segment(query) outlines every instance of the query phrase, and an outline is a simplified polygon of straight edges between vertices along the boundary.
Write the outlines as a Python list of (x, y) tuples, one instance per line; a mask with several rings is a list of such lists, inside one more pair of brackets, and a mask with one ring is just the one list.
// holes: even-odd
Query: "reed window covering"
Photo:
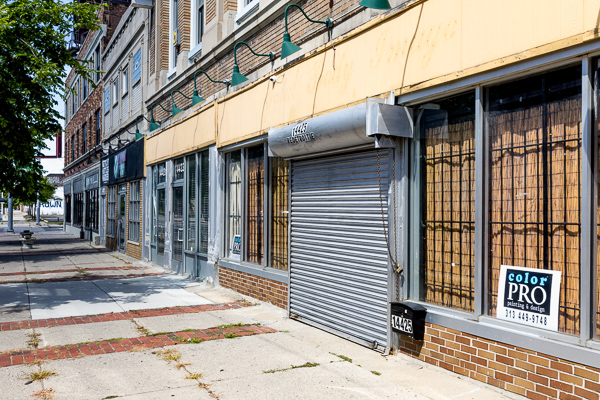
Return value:
[(490, 315), (496, 315), (498, 283), (501, 264), (562, 271), (559, 313), (559, 331), (570, 334), (579, 334), (580, 305), (581, 195), (581, 68), (577, 66), (490, 88), (488, 97), (487, 126), (489, 145), (489, 220), (489, 263), (488, 302)]
[(248, 184), (247, 199), (247, 233), (248, 237), (247, 246), (247, 261), (255, 264), (262, 265), (264, 257), (263, 245), (264, 223), (263, 213), (264, 203), (264, 147), (263, 144), (247, 149), (248, 158), (247, 165)]
[(288, 270), (288, 234), (289, 212), (289, 186), (290, 162), (279, 158), (271, 158), (271, 236), (270, 241), (271, 263), (271, 267), (281, 270)]
[(475, 115), (474, 110), (475, 98), (473, 92), (440, 101), (430, 108), (420, 110), (421, 115), (419, 128), (421, 156), (421, 186), (423, 201), (421, 210), (421, 231), (420, 300), (434, 304), (469, 311), (474, 310), (474, 283), (475, 167), (475, 132), (474, 127)]

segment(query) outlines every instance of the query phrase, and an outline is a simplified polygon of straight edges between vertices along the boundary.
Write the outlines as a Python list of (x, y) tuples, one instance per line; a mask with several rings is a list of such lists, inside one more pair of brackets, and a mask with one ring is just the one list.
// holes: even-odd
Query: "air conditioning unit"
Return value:
[(146, 8), (148, 9), (153, 8), (153, 0), (132, 0), (131, 2), (131, 6), (141, 8)]

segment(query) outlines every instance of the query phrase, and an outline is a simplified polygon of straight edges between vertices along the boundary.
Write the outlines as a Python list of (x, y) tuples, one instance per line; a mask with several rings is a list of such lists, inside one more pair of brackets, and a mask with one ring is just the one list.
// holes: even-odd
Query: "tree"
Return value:
[(97, 12), (100, 6), (88, 3), (69, 2), (64, 4), (59, 0), (0, 0), (0, 191), (10, 192), (13, 197), (25, 201), (41, 190), (43, 173), (41, 164), (37, 158), (45, 147), (44, 141), (53, 137), (62, 129), (59, 112), (54, 109), (56, 102), (53, 97), (58, 94), (65, 98), (64, 80), (69, 67), (79, 74), (88, 76), (92, 71), (86, 63), (76, 59), (68, 52), (66, 39), (74, 29), (85, 28), (93, 30), (99, 27)]

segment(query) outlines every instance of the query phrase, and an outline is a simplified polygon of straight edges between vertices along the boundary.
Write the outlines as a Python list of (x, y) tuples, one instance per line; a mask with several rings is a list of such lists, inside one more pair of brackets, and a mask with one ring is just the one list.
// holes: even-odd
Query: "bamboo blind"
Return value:
[(231, 251), (234, 240), (234, 235), (241, 235), (241, 156), (239, 151), (230, 154), (229, 165), (229, 178), (228, 176), (229, 189), (228, 193), (229, 197), (228, 229), (229, 235), (228, 249), (231, 257), (232, 255)]
[(469, 311), (473, 311), (474, 291), (474, 197), (475, 160), (474, 120), (472, 119), (425, 129), (423, 145), (424, 163), (424, 195), (425, 201), (423, 213), (423, 231), (424, 248), (422, 264), (422, 300), (435, 304), (452, 307)]
[(247, 220), (248, 234), (247, 261), (261, 265), (263, 264), (263, 223), (264, 183), (264, 150), (262, 145), (248, 149), (248, 161), (247, 165), (248, 171), (248, 187)]
[(489, 200), (490, 236), (489, 313), (494, 316), (496, 311), (498, 282), (501, 264), (535, 268), (544, 268), (562, 271), (560, 298), (559, 331), (577, 335), (579, 331), (580, 304), (579, 293), (580, 240), (581, 231), (580, 214), (581, 124), (581, 95), (576, 95), (546, 103), (542, 102), (519, 109), (494, 111), (488, 114), (490, 161), (490, 196)]
[(271, 267), (282, 270), (288, 270), (288, 234), (289, 212), (289, 181), (290, 163), (280, 158), (271, 158), (271, 225)]

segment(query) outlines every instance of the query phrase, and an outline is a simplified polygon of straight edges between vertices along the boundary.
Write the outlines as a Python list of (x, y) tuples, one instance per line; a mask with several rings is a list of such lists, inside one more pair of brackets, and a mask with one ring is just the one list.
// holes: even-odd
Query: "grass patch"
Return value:
[(196, 344), (201, 343), (205, 340), (198, 338), (190, 338), (186, 340), (188, 341), (186, 342)]
[(346, 356), (337, 354), (331, 352), (329, 353), (343, 360), (351, 363), (353, 362), (352, 359)]
[(86, 270), (80, 269), (76, 272), (80, 274), (86, 274), (87, 272)]
[(176, 341), (183, 342), (185, 341), (184, 338), (178, 335), (174, 335), (171, 339), (172, 341)]
[(43, 370), (42, 368), (42, 370), (30, 373), (25, 375), (25, 377), (28, 381), (33, 382), (38, 381), (42, 381), (52, 376), (58, 375), (54, 372), (49, 370)]
[(167, 361), (168, 363), (173, 362), (179, 363), (181, 358), (181, 354), (179, 351), (172, 349), (165, 349), (167, 350), (162, 350), (157, 352), (156, 354), (157, 354), (163, 358), (163, 360)]
[(117, 338), (113, 338), (101, 340), (102, 341), (110, 342), (113, 341), (120, 341), (124, 339), (123, 337), (115, 337)]
[(381, 375), (381, 373), (377, 371), (369, 371), (373, 374), (379, 376)]
[(234, 324), (225, 324), (216, 326), (215, 328), (226, 329), (226, 328), (237, 327), (243, 326), (246, 324), (241, 323), (238, 323)]
[(231, 333), (227, 333), (229, 334), (225, 334), (224, 337), (228, 339), (231, 339), (239, 337), (238, 335)]
[(196, 380), (201, 378), (202, 376), (202, 374), (200, 373), (189, 373), (185, 378), (185, 379), (189, 379)]
[(291, 367), (287, 368), (277, 369), (267, 370), (263, 370), (263, 373), (267, 374), (268, 373), (272, 373), (284, 371), (301, 368), (308, 368), (315, 367), (319, 365), (318, 363), (310, 362), (306, 362), (305, 364), (299, 365), (293, 365), (292, 363)]

